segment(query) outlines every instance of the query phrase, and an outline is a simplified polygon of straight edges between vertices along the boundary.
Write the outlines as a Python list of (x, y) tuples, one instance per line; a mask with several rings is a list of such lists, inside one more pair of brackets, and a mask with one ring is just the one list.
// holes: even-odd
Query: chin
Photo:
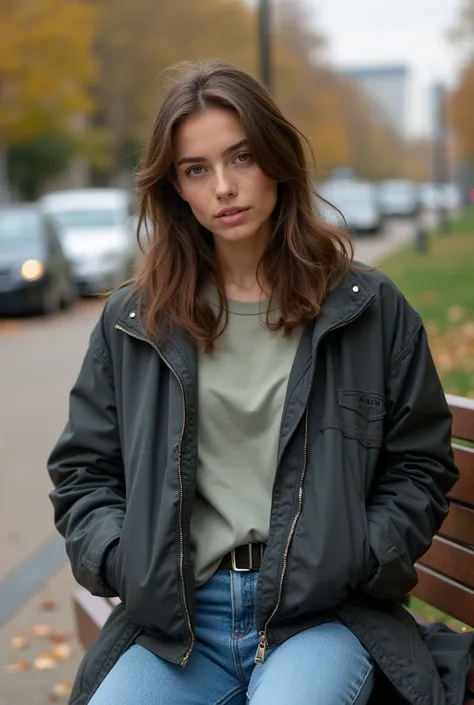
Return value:
[(242, 229), (234, 228), (236, 229), (229, 229), (224, 232), (220, 232), (214, 233), (214, 236), (217, 241), (238, 242), (248, 240), (254, 238), (256, 235), (255, 231), (250, 231)]
[(217, 241), (230, 242), (241, 242), (259, 238), (262, 233), (262, 227), (250, 227), (248, 224), (242, 225), (213, 232), (214, 237)]

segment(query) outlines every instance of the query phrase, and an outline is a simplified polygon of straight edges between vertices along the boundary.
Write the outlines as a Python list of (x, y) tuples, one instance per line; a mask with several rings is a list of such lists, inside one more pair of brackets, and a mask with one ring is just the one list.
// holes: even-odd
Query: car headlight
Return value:
[(39, 279), (43, 276), (44, 272), (44, 267), (40, 260), (33, 259), (29, 259), (22, 264), (20, 271), (22, 276), (24, 280), (29, 281), (35, 281)]

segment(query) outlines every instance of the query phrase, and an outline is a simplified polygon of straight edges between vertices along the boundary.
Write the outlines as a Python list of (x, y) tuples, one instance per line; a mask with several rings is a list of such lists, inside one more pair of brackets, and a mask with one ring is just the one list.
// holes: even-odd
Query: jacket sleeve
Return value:
[(418, 318), (410, 340), (391, 362), (387, 383), (387, 410), (384, 445), (377, 472), (372, 485), (366, 507), (370, 548), (375, 558), (373, 576), (362, 587), (365, 592), (381, 599), (400, 599), (415, 586), (418, 580), (414, 564), (427, 550), (448, 512), (449, 506), (446, 496), (457, 480), (459, 473), (453, 461), (451, 445), (451, 414), (434, 365), (422, 321)]
[(54, 508), (55, 524), (58, 530), (65, 538), (66, 549), (76, 581), (94, 595), (103, 596), (116, 596), (114, 569), (115, 555), (125, 513), (125, 484), (111, 364), (104, 338), (101, 332), (102, 320), (93, 333), (77, 380), (70, 394), (69, 420), (48, 461), (48, 471), (55, 487), (49, 495)]

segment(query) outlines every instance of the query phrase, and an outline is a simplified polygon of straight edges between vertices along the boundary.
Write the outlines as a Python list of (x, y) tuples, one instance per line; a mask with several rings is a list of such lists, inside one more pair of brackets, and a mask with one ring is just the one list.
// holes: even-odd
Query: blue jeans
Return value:
[(373, 688), (374, 670), (370, 656), (349, 629), (337, 621), (323, 624), (306, 630), (267, 651), (264, 665), (255, 665), (254, 660), (258, 643), (254, 617), (256, 586), (258, 573), (238, 573), (218, 570), (207, 583), (196, 590), (196, 644), (186, 667), (167, 662), (136, 643), (126, 651), (111, 670), (90, 701), (90, 705), (244, 705), (247, 700), (254, 705), (366, 705)]

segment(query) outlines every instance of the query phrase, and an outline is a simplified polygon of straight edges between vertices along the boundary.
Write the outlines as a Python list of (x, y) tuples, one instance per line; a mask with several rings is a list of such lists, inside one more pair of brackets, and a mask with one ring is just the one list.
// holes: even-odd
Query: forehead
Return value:
[(246, 138), (247, 134), (241, 121), (234, 111), (220, 108), (208, 108), (195, 115), (189, 116), (177, 127), (173, 142), (174, 153), (175, 159), (179, 160), (184, 156), (217, 156), (223, 153), (231, 144)]

